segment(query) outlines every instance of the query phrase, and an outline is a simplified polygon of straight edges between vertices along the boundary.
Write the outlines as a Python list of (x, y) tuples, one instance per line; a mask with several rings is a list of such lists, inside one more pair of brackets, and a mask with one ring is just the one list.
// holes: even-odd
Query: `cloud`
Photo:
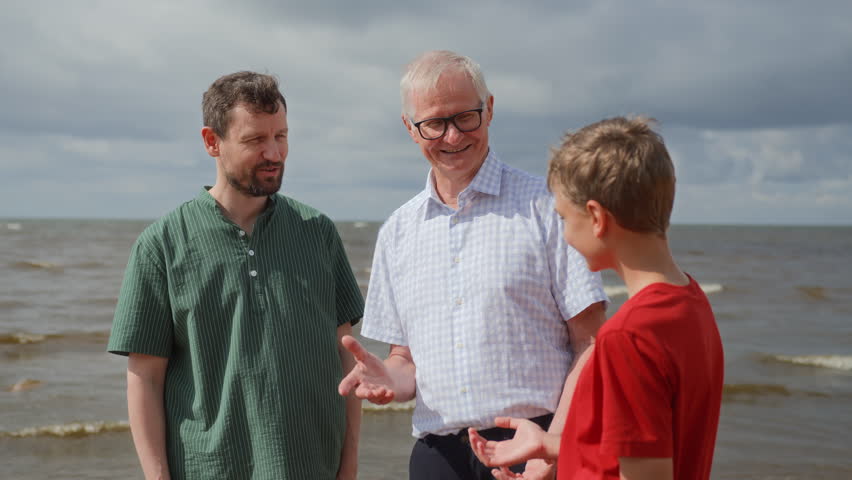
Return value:
[[(156, 216), (193, 195), (214, 177), (213, 162), (203, 151), (199, 140), (201, 92), (220, 74), (246, 69), (276, 73), (288, 100), (291, 144), (284, 189), (336, 218), (381, 219), (422, 187), (428, 166), (400, 123), (398, 83), (403, 66), (424, 49), (449, 48), (470, 55), (481, 64), (496, 101), (491, 145), (508, 163), (542, 175), (551, 145), (555, 145), (563, 132), (609, 116), (639, 112), (658, 118), (678, 169), (680, 192), (675, 216), (682, 221), (736, 221), (811, 222), (807, 206), (824, 209), (826, 218), (852, 223), (852, 208), (844, 191), (851, 166), (852, 96), (844, 94), (852, 80), (852, 7), (848, 2), (687, 2), (665, 5), (622, 1), (582, 2), (435, 1), (425, 4), (372, 0), (361, 2), (203, 1), (127, 3), (86, 0), (75, 2), (19, 2), (5, 7), (0, 23), (0, 157), (0, 216)], [(19, 202), (29, 192), (52, 193), (63, 202)], [(708, 205), (737, 201), (739, 206), (716, 211)]]

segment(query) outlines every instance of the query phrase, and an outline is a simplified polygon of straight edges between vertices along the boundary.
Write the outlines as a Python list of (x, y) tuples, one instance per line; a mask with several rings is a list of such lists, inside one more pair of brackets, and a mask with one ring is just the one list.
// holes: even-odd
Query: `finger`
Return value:
[(371, 354), (353, 337), (349, 335), (344, 335), (341, 339), (341, 343), (355, 358), (357, 360), (361, 362), (365, 362)]
[(478, 434), (475, 429), (469, 429), (469, 439), (473, 450), (482, 463), (488, 466), (494, 466), (493, 461), (493, 456), (494, 450), (493, 446), (489, 446), (489, 442), (485, 438)]
[(383, 386), (375, 386), (365, 385), (362, 383), (356, 390), (355, 394), (359, 398), (365, 399), (373, 403), (382, 405), (390, 402), (394, 399), (395, 395), (393, 391)]
[(488, 465), (488, 458), (486, 454), (485, 456), (484, 445), (485, 443), (482, 437), (477, 433), (475, 429), (469, 427), (468, 431), (468, 435), (471, 447), (474, 453), (477, 457), (484, 465)]
[(521, 476), (514, 473), (509, 470), (505, 467), (500, 467), (502, 468), (492, 470), (492, 476), (497, 480), (509, 480), (521, 478)]
[(338, 391), (341, 396), (348, 396), (351, 390), (359, 385), (361, 381), (361, 374), (359, 370), (356, 366), (342, 379), (338, 386)]

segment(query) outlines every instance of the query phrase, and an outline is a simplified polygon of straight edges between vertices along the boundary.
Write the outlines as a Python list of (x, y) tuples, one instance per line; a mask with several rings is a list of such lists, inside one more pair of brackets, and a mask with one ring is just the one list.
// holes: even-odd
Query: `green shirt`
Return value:
[(337, 327), (347, 322), (356, 323), (363, 313), (363, 300), (333, 222), (318, 211), (282, 195), (273, 195), (249, 236), (224, 216), (215, 200), (206, 190), (144, 230), (132, 249), (121, 290), (108, 347), (109, 352), (126, 355), (130, 352), (169, 357), (165, 382), (166, 440), (171, 478), (264, 479), (335, 479), (345, 432), (345, 400), (336, 392), (343, 373), (337, 347)]

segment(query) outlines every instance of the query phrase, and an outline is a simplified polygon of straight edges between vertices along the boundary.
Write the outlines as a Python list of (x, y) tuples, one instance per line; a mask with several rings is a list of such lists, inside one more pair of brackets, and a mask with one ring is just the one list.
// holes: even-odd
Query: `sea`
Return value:
[[(675, 225), (669, 235), (676, 259), (706, 289), (723, 338), (726, 358), (725, 388), (712, 479), (852, 480), (852, 227), (812, 227)], [(126, 359), (104, 352), (130, 246), (150, 221), (126, 220), (94, 220), (0, 219), (0, 479), (142, 479), (127, 423), (125, 373)], [(410, 402), (380, 407), (365, 403), (361, 436), (360, 479), (407, 479), (407, 461), (412, 443)], [(337, 225), (361, 289), (366, 293), (374, 244), (380, 222), (341, 222)], [(615, 312), (627, 296), (620, 279), (607, 272), (603, 278), (611, 301), (608, 316)], [(368, 350), (384, 356), (388, 346), (365, 340)]]

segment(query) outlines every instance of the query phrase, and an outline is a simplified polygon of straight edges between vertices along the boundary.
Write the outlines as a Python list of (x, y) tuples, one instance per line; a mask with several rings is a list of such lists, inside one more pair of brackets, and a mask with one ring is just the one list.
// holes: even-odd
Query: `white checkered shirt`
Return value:
[(457, 211), (441, 203), (434, 189), (430, 170), (426, 189), (395, 211), (379, 231), (361, 333), (365, 337), (410, 348), (416, 368), (416, 404), (413, 416), (413, 435), (446, 434), (470, 426), (485, 428), (494, 427), (494, 417), (505, 415), (528, 418), (555, 411), (572, 358), (565, 320), (573, 317), (593, 303), (606, 300), (599, 274), (590, 273), (583, 258), (562, 240), (562, 227), (544, 180), (503, 164), (491, 151), (470, 185), (459, 195)]

